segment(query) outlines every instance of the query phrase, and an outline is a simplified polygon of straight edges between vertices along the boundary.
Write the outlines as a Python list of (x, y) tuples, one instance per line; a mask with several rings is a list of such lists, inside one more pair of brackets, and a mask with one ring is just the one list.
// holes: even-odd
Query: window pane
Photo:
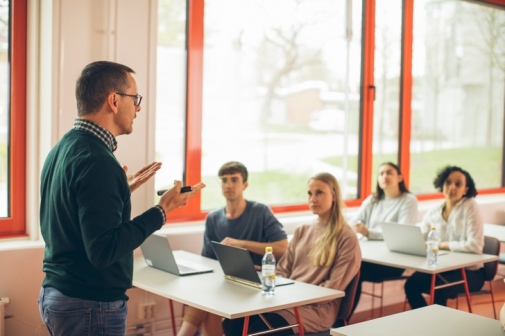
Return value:
[(373, 155), (372, 185), (371, 189), (375, 188), (378, 166), (385, 162), (398, 163), (399, 122), (399, 115), (401, 63), (401, 40), (402, 18), (402, 0), (376, 0), (375, 29), (374, 81), (376, 89), (374, 107)]
[(487, 188), (494, 188), (502, 186), (501, 175), (503, 158), (505, 71), (505, 11), (463, 1), (446, 1), (420, 0), (415, 2), (413, 66), (412, 132), (411, 151), (411, 189), (415, 192), (434, 192), (432, 181), (438, 169), (448, 164), (461, 166), (472, 174), (478, 189)]
[(155, 190), (170, 188), (174, 179), (183, 179), (185, 154), (184, 149), (185, 129), (186, 65), (186, 0), (158, 0), (158, 38), (157, 61), (156, 124), (156, 137), (155, 141), (156, 155), (156, 161), (165, 162), (163, 168), (155, 175)]
[[(359, 141), (359, 99), (361, 56), (361, 1), (352, 1), (352, 10), (346, 11), (346, 1), (322, 0), (249, 0), (245, 1), (225, 0), (207, 0), (205, 4), (204, 63), (202, 138), (202, 180), (208, 184), (202, 196), (202, 209), (210, 209), (223, 205), (217, 175), (218, 168), (226, 161), (235, 160), (243, 162), (250, 171), (250, 184), (247, 190), (247, 198), (275, 205), (306, 204), (306, 182), (311, 175), (323, 171), (331, 172), (338, 178), (345, 198), (355, 198), (357, 193), (357, 158)], [(346, 23), (349, 27), (346, 35)]]
[(5, 0), (0, 0), (0, 217), (7, 217), (9, 213), (8, 208), (9, 203), (8, 196), (8, 178), (9, 156), (8, 147), (9, 133), (9, 129), (8, 125), (9, 121), (10, 86), (9, 41), (10, 18), (9, 16), (9, 1)]

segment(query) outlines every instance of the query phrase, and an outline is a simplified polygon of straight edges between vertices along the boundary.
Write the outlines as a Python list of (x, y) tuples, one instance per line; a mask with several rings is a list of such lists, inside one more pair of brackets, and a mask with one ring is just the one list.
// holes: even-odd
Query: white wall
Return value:
[[(134, 69), (140, 95), (144, 96), (140, 112), (135, 120), (133, 134), (118, 137), (118, 149), (115, 154), (121, 164), (127, 165), (132, 173), (154, 160), (154, 137), (148, 135), (153, 134), (154, 124), (154, 98), (156, 47), (151, 31), (157, 29), (157, 2), (148, 0), (143, 1), (127, 0), (54, 0), (41, 2), (31, 1), (30, 6), (37, 8), (33, 16), (39, 20), (31, 31), (31, 38), (34, 42), (28, 56), (35, 58), (30, 74), (38, 85), (31, 88), (28, 94), (39, 100), (30, 111), (32, 119), (38, 121), (38, 139), (36, 151), (37, 156), (33, 159), (38, 169), (33, 175), (34, 180), (38, 178), (38, 174), (48, 151), (72, 126), (77, 115), (75, 99), (75, 82), (84, 66), (91, 62), (99, 60), (109, 60), (125, 64)], [(133, 215), (137, 215), (152, 205), (154, 201), (153, 182), (149, 181), (147, 188), (140, 189), (132, 195), (133, 205)], [(49, 95), (51, 100), (47, 101)]]
[(45, 331), (38, 310), (37, 300), (40, 287), (44, 275), (41, 270), (42, 269), (43, 247), (41, 243), (28, 248), (9, 250), (3, 250), (0, 245), (0, 297), (10, 297), (10, 303), (6, 308), (6, 315), (13, 315), (15, 317), (5, 320), (6, 330), (5, 336), (18, 335), (46, 335), (46, 333), (38, 333), (37, 330)]

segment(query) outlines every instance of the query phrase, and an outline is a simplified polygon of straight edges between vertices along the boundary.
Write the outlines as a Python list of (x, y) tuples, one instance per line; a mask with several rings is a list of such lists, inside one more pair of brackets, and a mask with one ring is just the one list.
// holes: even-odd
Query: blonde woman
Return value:
[[(353, 230), (345, 221), (342, 211), (343, 205), (339, 185), (334, 176), (328, 173), (321, 173), (310, 178), (307, 185), (308, 201), (310, 209), (318, 217), (313, 223), (301, 225), (295, 230), (293, 238), (289, 243), (288, 250), (279, 261), (277, 267), (277, 274), (295, 280), (344, 291), (359, 270), (361, 262), (361, 253), (357, 237)], [(335, 321), (342, 299), (338, 299), (299, 307), (299, 311), (305, 332), (314, 332), (328, 330)], [(295, 323), (296, 319), (292, 309), (285, 309), (263, 315), (273, 327), (280, 327)], [(226, 335), (241, 335), (244, 319), (224, 319), (223, 328)], [(263, 331), (267, 329), (263, 321), (257, 315), (250, 318), (249, 333)], [(288, 329), (268, 335), (290, 335), (298, 330)]]

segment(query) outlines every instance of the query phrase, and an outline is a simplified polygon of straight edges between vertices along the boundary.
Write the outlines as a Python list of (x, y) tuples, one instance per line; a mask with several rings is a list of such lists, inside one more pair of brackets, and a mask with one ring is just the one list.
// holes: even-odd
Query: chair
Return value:
[(349, 321), (351, 317), (355, 299), (357, 288), (359, 282), (360, 272), (358, 272), (348, 285), (345, 290), (345, 296), (342, 300), (336, 320), (332, 327), (334, 328), (348, 325)]
[[(366, 281), (372, 284), (372, 292), (362, 291), (362, 296), (363, 294), (371, 296), (371, 310), (370, 312), (372, 319), (374, 314), (375, 298), (380, 298), (380, 308), (379, 317), (383, 317), (383, 311), (384, 283), (390, 281), (407, 280), (409, 277), (409, 275), (402, 274), (402, 275), (394, 277), (383, 278), (382, 280), (378, 281)], [(375, 294), (375, 287), (380, 283), (380, 294)], [(404, 301), (403, 311), (406, 307), (406, 300)]]
[[(505, 265), (505, 253), (500, 253), (499, 256), (499, 264), (504, 265)], [(497, 274), (498, 276), (505, 277), (505, 274), (501, 273), (498, 270)]]
[[(490, 262), (484, 264), (484, 280), (489, 283), (489, 290), (482, 289), (478, 291), (471, 292), (470, 295), (475, 295), (490, 294), (493, 308), (494, 318), (497, 319), (496, 310), (492, 282), (495, 278), (498, 270), (499, 260), (494, 261)], [(500, 255), (500, 241), (496, 238), (488, 236), (484, 236), (484, 244), (483, 253), (485, 254)], [(460, 296), (464, 296), (466, 294), (462, 293), (450, 299), (456, 299), (456, 308), (458, 308), (459, 298)]]
[(499, 256), (499, 263), (501, 264), (505, 264), (505, 253), (500, 253)]
[[(360, 272), (358, 272), (348, 285), (345, 290), (345, 295), (341, 303), (337, 317), (331, 328), (336, 328), (348, 325), (349, 320), (351, 316), (358, 284), (359, 282)], [(325, 336), (330, 335), (330, 330), (325, 331), (309, 333), (305, 333), (306, 336)], [(299, 336), (299, 334), (295, 334), (291, 336)]]

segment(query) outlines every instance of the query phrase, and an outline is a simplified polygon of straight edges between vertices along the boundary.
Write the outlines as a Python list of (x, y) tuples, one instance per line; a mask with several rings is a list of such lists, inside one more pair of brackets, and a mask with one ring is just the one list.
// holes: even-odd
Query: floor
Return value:
[[(403, 302), (404, 298), (403, 293), (399, 288), (403, 288), (403, 283), (400, 281), (395, 284), (393, 283), (387, 284), (384, 290), (386, 295), (384, 301), (382, 316), (392, 315), (403, 311)], [(350, 324), (356, 323), (379, 317), (380, 313), (379, 306), (379, 299), (375, 299), (374, 310), (371, 310), (371, 297), (367, 295), (363, 295), (357, 308), (350, 321)], [(492, 283), (494, 295), (497, 319), (499, 319), (500, 310), (505, 303), (505, 283), (503, 279), (505, 278), (505, 266), (501, 266), (500, 272)], [(492, 306), (491, 296), (488, 294), (484, 295), (476, 295), (472, 296), (472, 313), (490, 318), (494, 318)], [(465, 297), (459, 297), (458, 309), (468, 311), (467, 305)], [(448, 300), (448, 307), (456, 308), (456, 300)], [(489, 289), (487, 282), (483, 289)], [(376, 286), (376, 291), (379, 289)]]

